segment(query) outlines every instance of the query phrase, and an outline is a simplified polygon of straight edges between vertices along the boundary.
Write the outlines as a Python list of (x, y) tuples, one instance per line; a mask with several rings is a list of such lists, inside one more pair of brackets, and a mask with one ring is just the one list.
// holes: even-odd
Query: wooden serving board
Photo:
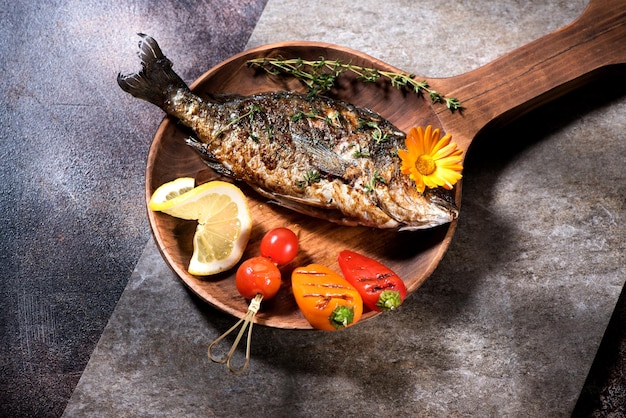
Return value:
[[(461, 148), (467, 150), (475, 136), (486, 127), (504, 123), (569, 91), (593, 77), (601, 76), (603, 70), (626, 62), (626, 2), (622, 0), (598, 0), (591, 3), (581, 18), (564, 28), (510, 53), (481, 68), (456, 77), (444, 79), (426, 79), (435, 90), (459, 99), (465, 108), (460, 112), (452, 112), (440, 105), (433, 106), (427, 99), (410, 92), (398, 90), (385, 83), (367, 84), (348, 76), (342, 77), (332, 96), (376, 111), (406, 132), (413, 126), (430, 124), (452, 135)], [(265, 301), (254, 322), (268, 326), (291, 329), (311, 329), (299, 311), (291, 292), (289, 276), (293, 268), (315, 262), (339, 271), (336, 256), (342, 249), (350, 249), (372, 257), (387, 265), (404, 279), (409, 293), (415, 291), (433, 272), (449, 245), (457, 222), (427, 231), (401, 232), (360, 227), (346, 227), (301, 215), (271, 204), (243, 184), (237, 183), (248, 196), (254, 224), (250, 240), (243, 259), (258, 255), (259, 242), (265, 232), (274, 227), (289, 227), (299, 234), (301, 252), (293, 263), (283, 268), (283, 288), (273, 300)], [(229, 59), (205, 73), (190, 87), (199, 95), (234, 93), (245, 95), (266, 91), (285, 90), (304, 91), (301, 84), (294, 79), (269, 76), (245, 65), (249, 59), (263, 57), (299, 58), (314, 60), (320, 57), (391, 71), (402, 71), (368, 55), (335, 45), (309, 42), (285, 42), (248, 50)], [(195, 277), (185, 271), (192, 253), (192, 239), (196, 223), (148, 211), (149, 220), (158, 246), (165, 260), (189, 288), (201, 298), (217, 308), (239, 318), (245, 315), (248, 305), (234, 287), (234, 269), (226, 273), (209, 277)], [(207, 168), (195, 152), (183, 143), (190, 133), (170, 118), (165, 118), (156, 134), (148, 156), (146, 191), (147, 201), (158, 186), (181, 176), (195, 177)], [(455, 187), (457, 203), (461, 198), (461, 183)], [(364, 312), (363, 320), (373, 317), (375, 312)]]
[[(290, 272), (295, 267), (315, 262), (339, 270), (336, 258), (340, 250), (349, 249), (369, 255), (392, 267), (405, 280), (409, 292), (414, 291), (434, 270), (440, 249), (437, 245), (454, 230), (454, 224), (426, 231), (400, 233), (390, 230), (342, 226), (296, 213), (273, 204), (251, 190), (247, 185), (236, 182), (248, 197), (253, 221), (251, 237), (242, 260), (259, 254), (259, 243), (264, 233), (275, 227), (289, 227), (299, 235), (300, 251), (295, 261), (283, 268), (283, 287), (274, 299), (264, 302), (256, 318), (256, 323), (281, 328), (311, 328), (300, 312), (293, 297), (289, 283)], [(290, 44), (286, 43), (269, 47), (256, 53), (237, 56), (208, 72), (190, 87), (200, 95), (218, 94), (227, 92), (247, 95), (264, 91), (293, 90), (305, 91), (300, 83), (290, 79), (271, 77), (246, 65), (247, 60), (262, 54), (301, 57), (305, 59), (316, 59), (320, 56), (371, 65), (354, 52), (331, 45), (307, 43)], [(187, 273), (186, 268), (192, 253), (192, 238), (196, 225), (195, 221), (183, 221), (164, 214), (149, 211), (149, 217), (157, 243), (166, 261), (188, 286), (199, 296), (216, 307), (237, 317), (244, 317), (249, 303), (238, 294), (234, 283), (234, 269), (224, 274), (208, 277), (196, 277)], [(190, 133), (171, 118), (166, 118), (158, 129), (149, 156), (146, 196), (148, 200), (156, 188), (166, 182), (182, 176), (205, 177), (207, 168), (193, 149), (184, 144), (184, 140)], [(337, 97), (374, 110), (406, 129), (420, 122), (419, 113), (432, 113), (429, 103), (415, 94), (407, 93), (385, 85), (368, 85), (347, 76), (332, 94)], [(372, 316), (375, 312), (365, 312), (363, 320)], [(437, 125), (437, 119), (433, 117), (432, 124)]]

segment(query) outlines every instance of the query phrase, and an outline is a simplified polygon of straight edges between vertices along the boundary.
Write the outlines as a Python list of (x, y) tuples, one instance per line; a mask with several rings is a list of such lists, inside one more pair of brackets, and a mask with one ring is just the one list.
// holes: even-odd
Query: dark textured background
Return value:
[[(218, 62), (243, 49), (266, 2), (262, 0), (178, 1), (120, 1), (108, 5), (90, 1), (30, 1), (18, 2), (0, 1), (0, 93), (0, 138), (3, 163), (0, 168), (1, 241), (0, 286), (0, 416), (60, 416), (150, 235), (143, 198), (145, 161), (151, 137), (162, 116), (148, 104), (137, 106), (135, 99), (120, 93), (115, 81), (115, 73), (135, 70), (135, 32), (144, 31), (167, 44), (173, 61), (187, 63), (181, 77), (190, 81)], [(624, 291), (620, 299), (574, 414), (580, 416), (603, 415), (626, 409), (624, 355), (626, 351)], [(187, 47), (194, 42), (212, 46), (197, 53), (198, 49)]]
[[(213, 65), (243, 49), (265, 4), (265, 0), (171, 1), (37, 1), (0, 1), (0, 125), (1, 156), (0, 234), (2, 245), (0, 270), (0, 416), (60, 416), (147, 241), (151, 238), (145, 212), (144, 191), (145, 164), (149, 143), (162, 116), (148, 105), (138, 107), (136, 100), (118, 89), (116, 73), (136, 70), (136, 32), (144, 31), (169, 44), (172, 50), (195, 52), (175, 57), (175, 62), (188, 62), (194, 71), (180, 74), (186, 79), (195, 79)], [(199, 53), (188, 44), (211, 45)]]

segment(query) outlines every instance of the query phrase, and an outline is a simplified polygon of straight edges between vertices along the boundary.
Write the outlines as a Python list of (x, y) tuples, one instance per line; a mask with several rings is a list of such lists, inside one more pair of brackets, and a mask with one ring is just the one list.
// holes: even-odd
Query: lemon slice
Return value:
[(195, 188), (195, 179), (190, 177), (182, 177), (164, 184), (157, 188), (153, 194), (148, 205), (151, 210), (156, 211), (160, 211), (179, 218), (193, 220), (198, 220), (197, 213), (192, 213), (190, 209), (186, 209), (184, 203), (194, 196), (185, 194)]
[(240, 260), (250, 236), (252, 221), (246, 197), (238, 187), (228, 182), (214, 181), (194, 187), (194, 178), (180, 178), (159, 187), (154, 193), (149, 203), (149, 209), (157, 211), (161, 211), (182, 219), (197, 220), (198, 224), (193, 240), (193, 246), (194, 250), (188, 268), (189, 274), (205, 276), (215, 274), (230, 269)]

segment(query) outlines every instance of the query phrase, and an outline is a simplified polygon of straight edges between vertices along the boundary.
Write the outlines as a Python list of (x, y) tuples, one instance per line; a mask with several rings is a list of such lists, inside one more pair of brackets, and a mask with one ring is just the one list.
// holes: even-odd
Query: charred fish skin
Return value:
[(455, 205), (437, 195), (439, 191), (420, 194), (407, 176), (400, 173), (400, 161), (396, 151), (404, 145), (405, 134), (381, 116), (369, 110), (326, 97), (311, 97), (293, 92), (262, 93), (249, 96), (225, 96), (214, 102), (195, 95), (172, 69), (172, 64), (163, 54), (155, 39), (140, 33), (139, 54), (142, 64), (141, 72), (125, 76), (119, 74), (117, 80), (121, 88), (135, 97), (151, 102), (193, 130), (196, 136), (187, 140), (208, 165), (220, 173), (248, 183), (262, 195), (281, 205), (303, 213), (343, 224), (409, 230), (430, 228), (451, 222), (459, 215)]

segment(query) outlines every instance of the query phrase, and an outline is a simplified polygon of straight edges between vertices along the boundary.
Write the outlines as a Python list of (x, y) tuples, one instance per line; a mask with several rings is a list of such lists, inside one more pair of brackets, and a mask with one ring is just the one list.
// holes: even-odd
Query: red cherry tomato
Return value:
[(235, 280), (236, 286), (240, 294), (247, 299), (253, 299), (257, 294), (261, 294), (264, 300), (270, 299), (276, 295), (280, 288), (281, 282), (281, 273), (274, 263), (266, 257), (253, 257), (243, 262), (237, 270)]
[(290, 263), (296, 257), (298, 250), (298, 238), (294, 232), (287, 228), (275, 228), (266, 233), (260, 244), (260, 249), (261, 255), (270, 259), (278, 265), (284, 265)]

